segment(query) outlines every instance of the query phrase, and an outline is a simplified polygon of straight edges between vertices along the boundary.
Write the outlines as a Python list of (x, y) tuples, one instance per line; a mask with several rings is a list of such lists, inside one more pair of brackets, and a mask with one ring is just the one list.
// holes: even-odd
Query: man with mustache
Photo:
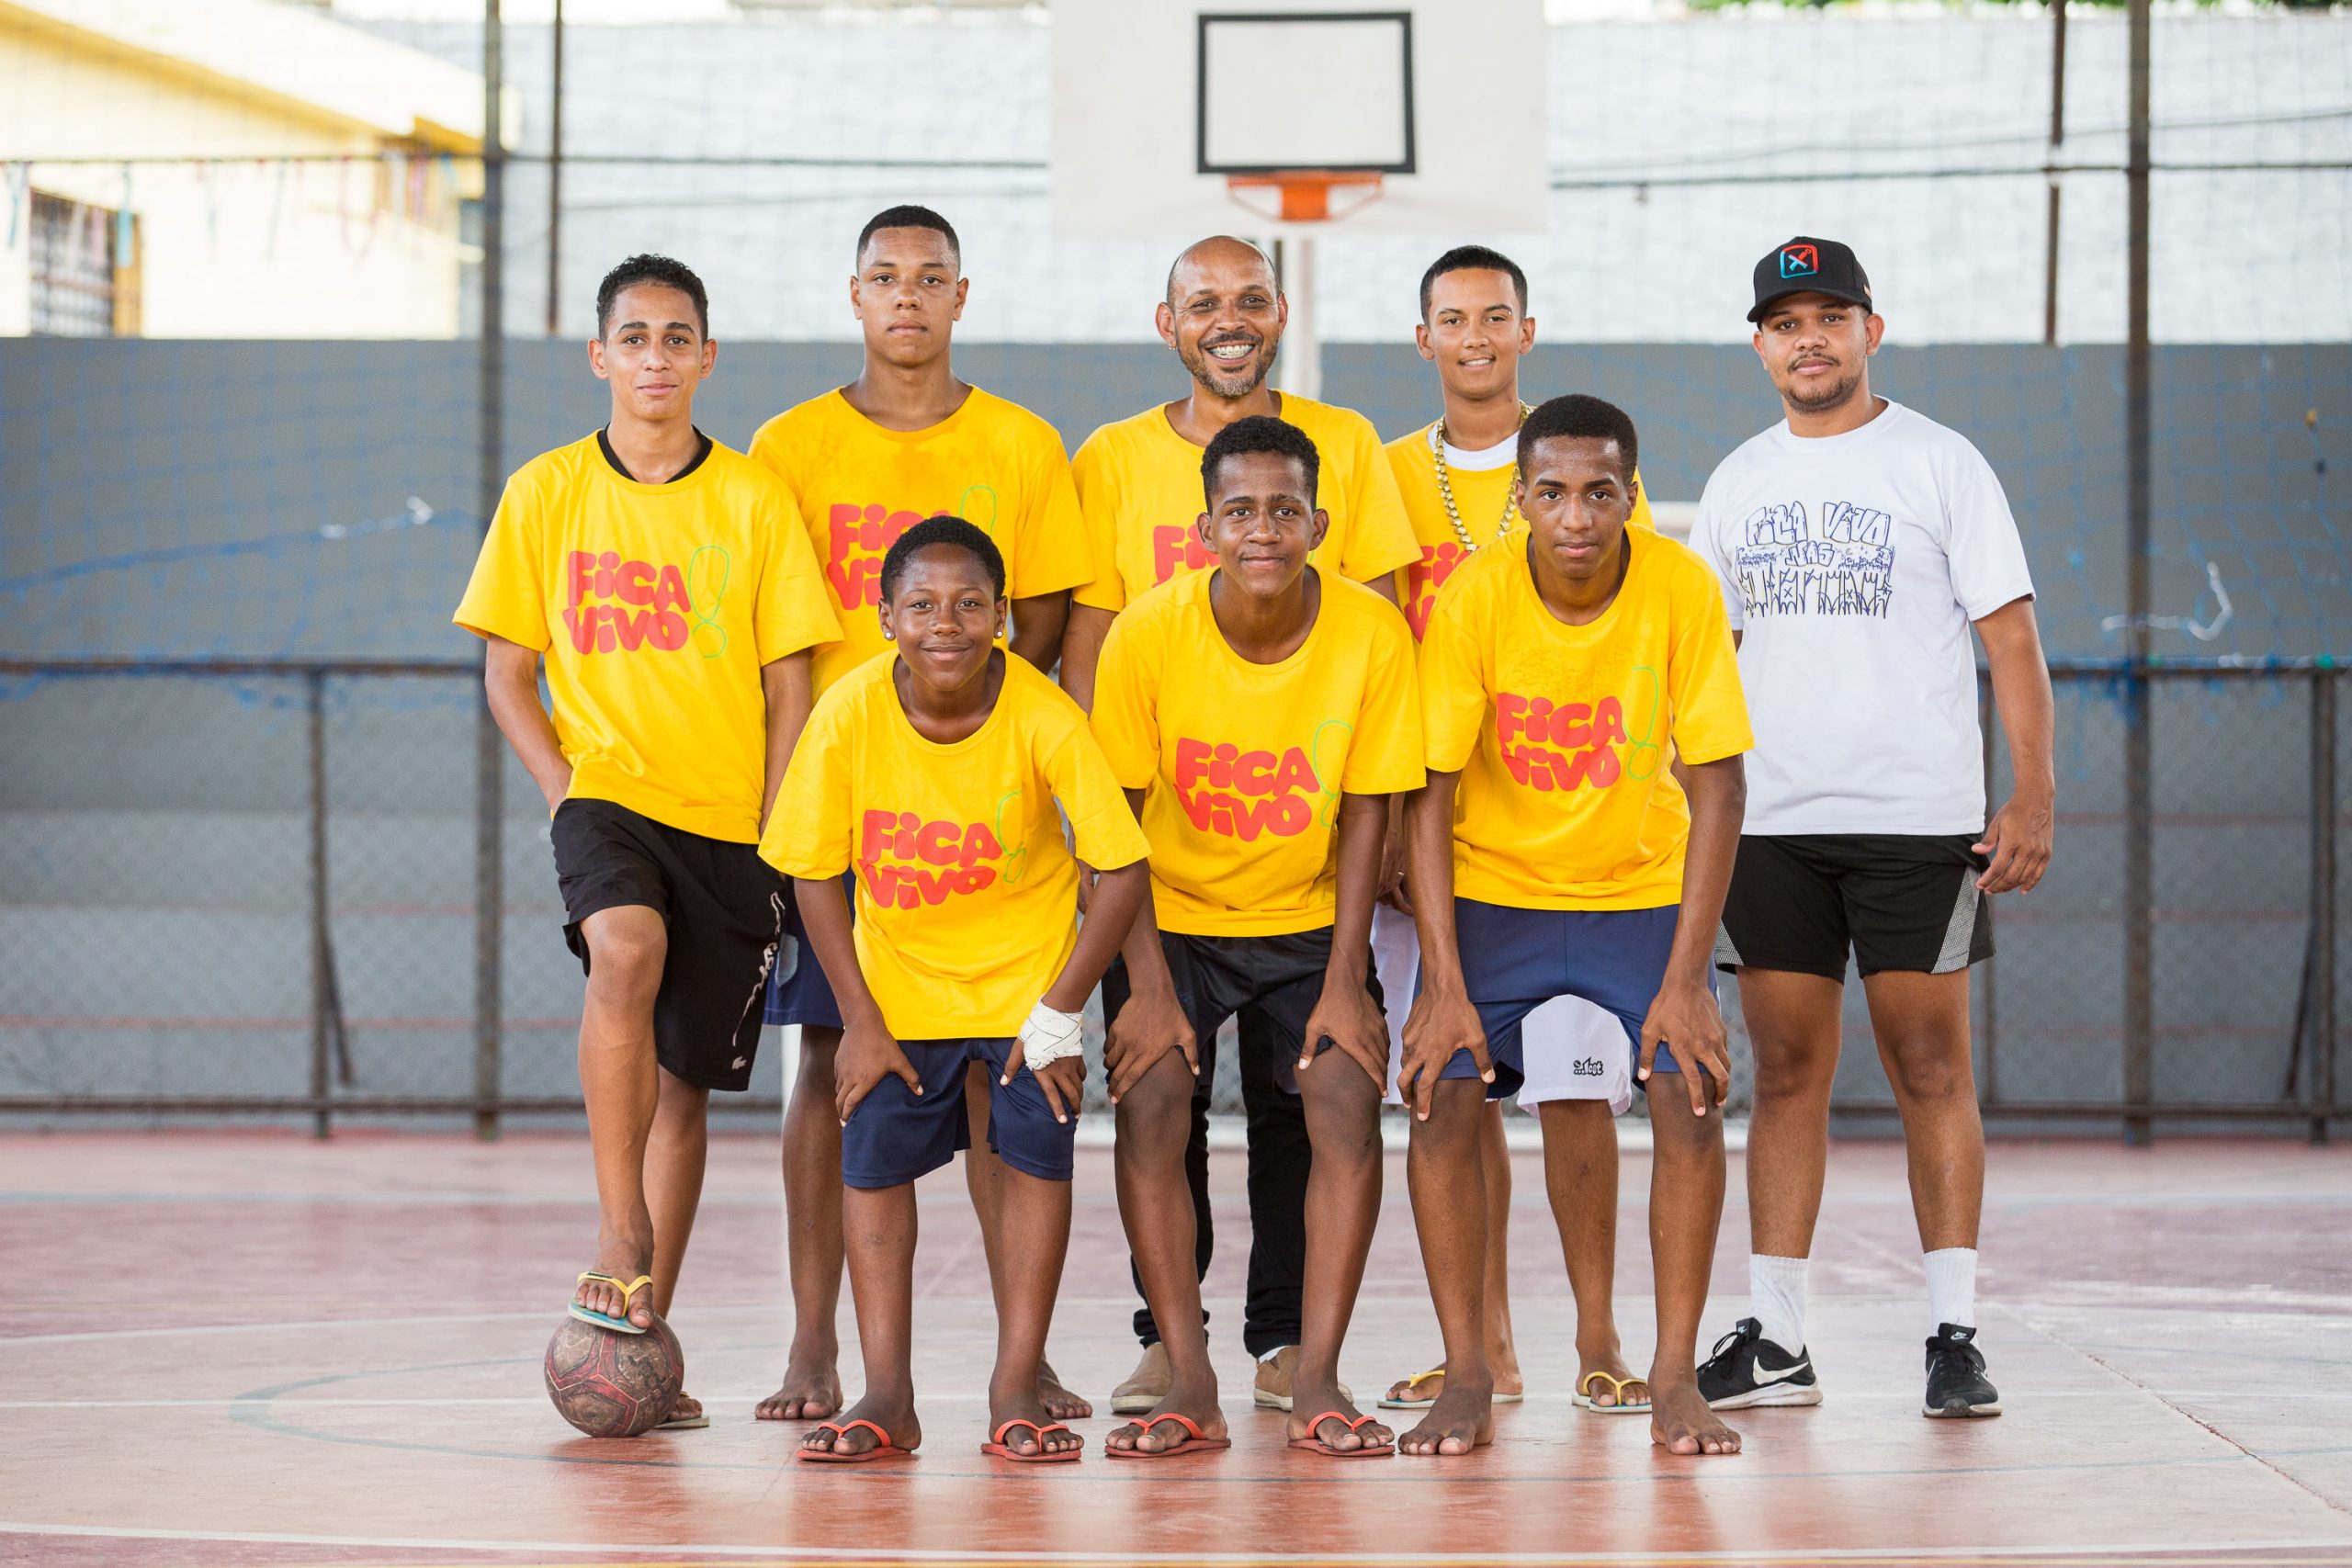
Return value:
[[(1155, 318), (1159, 333), (1193, 377), (1189, 395), (1096, 430), (1071, 463), (1094, 558), (1096, 580), (1075, 592), (1062, 649), (1062, 685), (1091, 710), (1097, 660), (1114, 617), (1133, 599), (1170, 578), (1214, 564), (1197, 533), (1204, 454), (1216, 434), (1250, 415), (1274, 415), (1306, 433), (1320, 461), (1319, 502), (1330, 523), (1309, 562), (1395, 600), (1394, 575), (1420, 554), (1374, 425), (1361, 414), (1267, 387), (1288, 311), (1269, 259), (1254, 245), (1226, 235), (1198, 241), (1177, 257)], [(1298, 1350), (1305, 1240), (1303, 1209), (1310, 1160), (1307, 1129), (1289, 1069), (1297, 1046), (1254, 1004), (1238, 1013), (1239, 1059), (1249, 1128), (1252, 1242), (1243, 1343), (1260, 1361), (1255, 1393), (1260, 1405), (1288, 1410)], [(1135, 1374), (1113, 1393), (1114, 1414), (1148, 1412), (1170, 1392), (1170, 1365), (1148, 1306), (1135, 1319), (1146, 1353)], [(1207, 1188), (1208, 1082), (1196, 1092), (1185, 1165), (1196, 1217), (1196, 1264), (1204, 1275), (1213, 1246)]]
[[(1985, 1152), (1972, 1073), (1968, 968), (1992, 953), (1988, 895), (2034, 887), (2052, 854), (2053, 705), (2019, 533), (1995, 473), (1966, 438), (1871, 390), (1868, 364), (1885, 331), (1863, 268), (1846, 244), (1799, 235), (1762, 257), (1755, 269), (1754, 345), (1784, 406), (1786, 421), (1747, 441), (1714, 471), (1703, 494), (1690, 543), (1721, 579), (1755, 729), (1747, 810), (1715, 958), (1736, 976), (1757, 1069), (1748, 1150), (1751, 1310), (1699, 1371), (1701, 1391), (1718, 1410), (1821, 1402), (1804, 1329), (1808, 1255), (1824, 1186), (1830, 1099), (1839, 1047), (1843, 982), (1850, 951), (1863, 977), (1873, 1032), (1902, 1116), (1929, 1304), (1924, 1416), (1995, 1416), (2002, 1408), (1975, 1341), (1973, 1289)], [(2010, 800), (1987, 820), (1972, 625), (1984, 649), (2017, 780)]]

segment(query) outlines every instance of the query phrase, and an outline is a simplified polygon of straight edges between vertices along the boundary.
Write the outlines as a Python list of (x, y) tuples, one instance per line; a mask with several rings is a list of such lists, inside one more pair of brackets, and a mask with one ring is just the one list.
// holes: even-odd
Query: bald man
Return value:
[[(1097, 575), (1075, 593), (1062, 645), (1061, 684), (1091, 711), (1097, 660), (1113, 619), (1133, 599), (1169, 579), (1215, 564), (1193, 525), (1202, 510), (1201, 464), (1207, 444), (1224, 428), (1250, 415), (1275, 415), (1306, 433), (1321, 461), (1317, 500), (1330, 525), (1309, 563), (1363, 583), (1394, 603), (1398, 569), (1419, 562), (1420, 549), (1375, 429), (1363, 414), (1267, 387), (1288, 312), (1270, 259), (1254, 244), (1218, 235), (1190, 245), (1172, 265), (1155, 325), (1192, 377), (1188, 395), (1095, 430), (1074, 457), (1072, 469)], [(1290, 1067), (1301, 1047), (1254, 1006), (1238, 1012), (1238, 1054), (1248, 1128), (1251, 1250), (1242, 1338), (1257, 1363), (1255, 1401), (1288, 1411), (1298, 1350), (1305, 1245), (1304, 1201), (1311, 1157), (1303, 1111)], [(1112, 1410), (1123, 1416), (1148, 1411), (1169, 1392), (1170, 1364), (1148, 1305), (1136, 1313), (1135, 1327), (1146, 1351), (1134, 1375), (1113, 1393)], [(1196, 1089), (1185, 1165), (1196, 1218), (1196, 1265), (1204, 1276), (1214, 1247), (1207, 1188), (1208, 1081)]]

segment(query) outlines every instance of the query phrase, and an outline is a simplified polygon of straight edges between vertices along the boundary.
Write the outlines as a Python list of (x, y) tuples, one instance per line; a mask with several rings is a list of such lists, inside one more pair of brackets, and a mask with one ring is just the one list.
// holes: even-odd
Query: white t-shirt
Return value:
[(1756, 745), (1747, 759), (1747, 801), (1743, 832), (1757, 835), (1851, 833), (1935, 835), (1981, 832), (1986, 818), (1972, 622), (2034, 592), (2018, 529), (1996, 476), (1968, 439), (1892, 400), (1869, 424), (1832, 437), (1799, 438), (1782, 422), (1743, 444), (1713, 471), (1700, 503), (1689, 542), (1722, 581), (1731, 626), (1744, 634), (1738, 657)]

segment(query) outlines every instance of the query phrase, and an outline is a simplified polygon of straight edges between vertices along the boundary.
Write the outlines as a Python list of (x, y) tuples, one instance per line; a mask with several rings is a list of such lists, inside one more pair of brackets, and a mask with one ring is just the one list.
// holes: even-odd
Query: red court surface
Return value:
[[(2008, 1414), (1979, 1424), (1928, 1422), (1917, 1414), (1925, 1307), (1898, 1145), (1841, 1144), (1816, 1251), (1811, 1337), (1828, 1397), (1820, 1408), (1745, 1413), (1740, 1458), (1671, 1458), (1650, 1446), (1645, 1422), (1573, 1409), (1571, 1309), (1533, 1155), (1520, 1156), (1514, 1224), (1515, 1305), (1531, 1398), (1499, 1413), (1498, 1444), (1466, 1460), (1335, 1462), (1283, 1450), (1282, 1416), (1251, 1410), (1238, 1301), (1246, 1233), (1238, 1153), (1217, 1155), (1221, 1247), (1210, 1289), (1235, 1450), (1150, 1465), (1104, 1461), (1098, 1416), (1083, 1464), (1023, 1472), (980, 1457), (990, 1320), (979, 1247), (956, 1174), (932, 1179), (917, 1265), (923, 1453), (912, 1461), (845, 1470), (793, 1464), (795, 1428), (750, 1419), (782, 1366), (774, 1140), (721, 1138), (675, 1324), (714, 1427), (616, 1443), (575, 1438), (540, 1392), (538, 1358), (594, 1230), (583, 1142), (524, 1134), (492, 1145), (408, 1135), (28, 1134), (0, 1140), (0, 1562), (54, 1563), (2352, 1563), (2352, 1154), (2288, 1143), (2007, 1144), (1994, 1149), (1979, 1324)], [(1067, 1378), (1102, 1404), (1136, 1353), (1107, 1154), (1081, 1154), (1076, 1229), (1052, 1352)], [(1343, 1371), (1363, 1395), (1436, 1355), (1396, 1156), (1385, 1213)], [(1645, 1156), (1628, 1152), (1620, 1281), (1628, 1353), (1649, 1354)], [(1709, 1332), (1743, 1311), (1745, 1220), (1736, 1157)]]

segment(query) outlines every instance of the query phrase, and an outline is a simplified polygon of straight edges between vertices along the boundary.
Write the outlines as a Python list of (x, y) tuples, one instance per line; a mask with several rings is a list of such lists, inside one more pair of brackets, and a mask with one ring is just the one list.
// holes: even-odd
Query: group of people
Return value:
[[(927, 208), (893, 207), (865, 225), (849, 288), (865, 347), (857, 379), (775, 416), (740, 455), (695, 428), (692, 402), (718, 360), (703, 285), (673, 259), (633, 256), (604, 279), (589, 361), (612, 391), (609, 423), (512, 477), (455, 620), (484, 638), (491, 710), (546, 797), (568, 941), (587, 972), (579, 1055), (602, 1224), (568, 1310), (616, 1333), (645, 1333), (673, 1304), (703, 1181), (708, 1094), (746, 1088), (763, 1021), (800, 1028), (783, 1151), (795, 1327), (782, 1383), (756, 1415), (810, 1423), (798, 1459), (865, 1463), (919, 1444), (910, 1349), (917, 1180), (964, 1152), (999, 1321), (985, 1451), (1016, 1463), (1076, 1461), (1090, 1404), (1057, 1378), (1045, 1354), (1069, 1235), (1084, 1004), (1101, 987), (1118, 1202), (1132, 1255), (1142, 1360), (1112, 1395), (1111, 1458), (1152, 1461), (1229, 1446), (1199, 1285), (1211, 1261), (1207, 1117), (1219, 1029), (1237, 1022), (1252, 1230), (1242, 1332), (1258, 1404), (1287, 1410), (1290, 1445), (1335, 1458), (1465, 1454), (1492, 1440), (1494, 1404), (1522, 1397), (1503, 1253), (1511, 1180), (1499, 1100), (1534, 1111), (1577, 1317), (1578, 1408), (1649, 1416), (1653, 1439), (1678, 1454), (1737, 1452), (1724, 1410), (1819, 1402), (1804, 1310), (1846, 972), (1857, 961), (1905, 1131), (1928, 1297), (1927, 1416), (1996, 1415), (1973, 1303), (1984, 1149), (1971, 1069), (1967, 968), (1991, 953), (1988, 895), (2032, 887), (2051, 853), (2052, 713), (2023, 548), (1997, 479), (1966, 439), (1870, 389), (1883, 323), (1849, 248), (1800, 236), (1757, 264), (1753, 341), (1786, 415), (1714, 470), (1684, 546), (1655, 529), (1628, 414), (1588, 394), (1523, 402), (1520, 368), (1536, 336), (1521, 269), (1490, 248), (1450, 249), (1420, 278), (1416, 345), (1436, 373), (1442, 416), (1384, 446), (1363, 415), (1270, 388), (1287, 306), (1262, 252), (1219, 236), (1178, 255), (1155, 319), (1192, 380), (1187, 395), (1098, 429), (1070, 458), (1043, 419), (954, 375), (950, 343), (968, 290), (953, 227)], [(1376, 1402), (1425, 1416), (1398, 1433), (1341, 1383), (1338, 1364), (1381, 1204), (1383, 1100), (1408, 1108), (1408, 1185), (1444, 1356)], [(1736, 973), (1756, 1065), (1747, 1155), (1752, 1314), (1697, 1355), (1725, 1183), (1727, 1052), (1716, 971)], [(1612, 1313), (1619, 1113), (1640, 1093), (1656, 1137), (1649, 1217), (1658, 1322), (1646, 1373), (1626, 1361)], [(1986, 657), (2017, 786), (1987, 818), (1972, 628)], [(865, 1385), (845, 1404), (834, 1327), (847, 1265)], [(684, 1393), (665, 1425), (708, 1424)]]

